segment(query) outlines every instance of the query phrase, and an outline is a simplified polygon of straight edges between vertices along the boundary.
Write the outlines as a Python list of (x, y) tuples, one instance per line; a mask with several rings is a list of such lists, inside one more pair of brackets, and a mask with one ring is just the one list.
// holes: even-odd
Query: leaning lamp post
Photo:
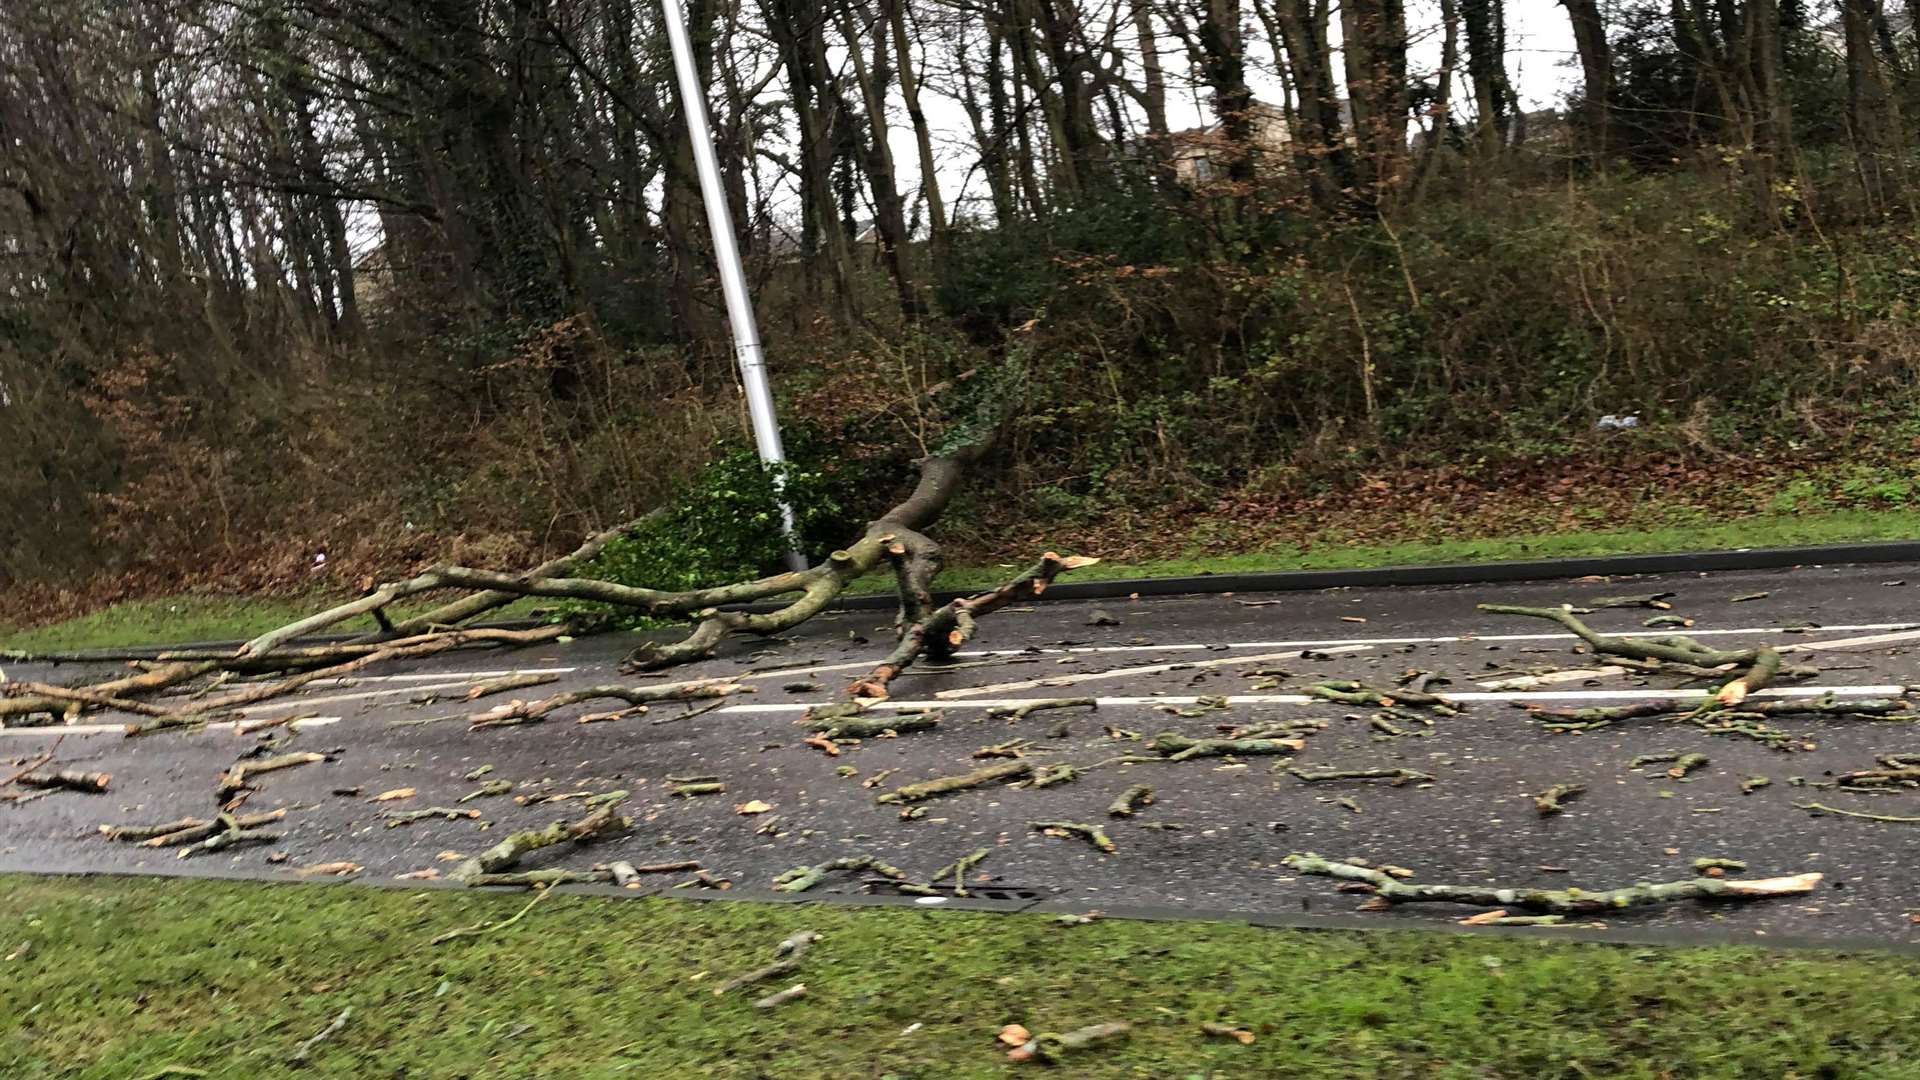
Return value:
[[(704, 91), (699, 80), (680, 0), (660, 0), (675, 68), (679, 91), (690, 139), (742, 383), (759, 458), (770, 466), (784, 465), (785, 457), (758, 330), (714, 150)], [(783, 490), (776, 488), (783, 529), (789, 544), (786, 563), (794, 570), (806, 569), (792, 509)]]

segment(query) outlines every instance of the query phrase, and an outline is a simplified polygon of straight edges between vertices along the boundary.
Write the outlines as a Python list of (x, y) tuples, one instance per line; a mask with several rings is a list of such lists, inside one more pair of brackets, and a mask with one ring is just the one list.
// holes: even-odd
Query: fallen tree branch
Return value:
[(1570, 631), (1596, 653), (1638, 660), (1667, 662), (1709, 668), (1727, 665), (1750, 666), (1759, 662), (1761, 653), (1768, 649), (1753, 649), (1726, 651), (1712, 649), (1682, 637), (1643, 638), (1639, 637), (1603, 635), (1590, 629), (1568, 609), (1492, 604), (1479, 604), (1478, 610), (1491, 614), (1539, 618), (1557, 623)]
[(109, 773), (99, 772), (91, 773), (65, 770), (48, 773), (23, 773), (15, 778), (15, 782), (26, 787), (41, 789), (63, 789), (95, 794), (104, 793), (108, 790), (112, 777)]
[(1384, 779), (1390, 781), (1390, 786), (1396, 787), (1415, 782), (1431, 782), (1435, 780), (1433, 776), (1415, 770), (1400, 768), (1338, 769), (1329, 768), (1306, 770), (1298, 768), (1288, 768), (1290, 773), (1306, 783), (1344, 780), (1365, 780)]
[(730, 979), (714, 988), (713, 996), (723, 996), (741, 988), (784, 976), (796, 970), (812, 944), (821, 936), (809, 929), (794, 933), (780, 942), (775, 947), (775, 960), (765, 966)]
[(973, 636), (975, 621), (1015, 600), (1039, 597), (1058, 574), (1099, 563), (1097, 558), (1077, 556), (1063, 557), (1049, 550), (1032, 567), (994, 590), (949, 602), (906, 628), (894, 650), (863, 678), (849, 686), (846, 693), (855, 699), (885, 700), (890, 682), (923, 654), (939, 659), (946, 658)]
[(588, 842), (629, 827), (630, 820), (615, 814), (620, 800), (612, 800), (577, 822), (557, 822), (545, 829), (524, 831), (512, 834), (479, 856), (463, 862), (449, 875), (450, 879), (465, 882), (484, 874), (496, 874), (513, 866), (525, 855), (543, 848), (567, 842)]
[(1331, 680), (1308, 686), (1307, 691), (1310, 695), (1345, 704), (1391, 706), (1401, 705), (1427, 708), (1439, 715), (1454, 716), (1464, 709), (1463, 705), (1441, 696), (1407, 689), (1384, 690), (1349, 680)]
[(897, 881), (909, 881), (907, 873), (874, 856), (862, 855), (843, 857), (810, 866), (796, 867), (784, 872), (774, 879), (773, 889), (782, 892), (804, 892), (816, 886), (830, 873), (841, 871), (870, 871)]
[(429, 945), (438, 945), (464, 937), (476, 937), (502, 930), (516, 924), (553, 891), (550, 889), (540, 889), (530, 901), (514, 915), (509, 918), (493, 922), (485, 922), (452, 930), (437, 936), (429, 941)]
[(1741, 880), (1708, 877), (1659, 884), (1645, 883), (1602, 891), (1525, 889), (1463, 885), (1421, 885), (1400, 881), (1377, 869), (1329, 860), (1307, 853), (1288, 855), (1282, 862), (1298, 873), (1331, 877), (1369, 886), (1379, 908), (1408, 902), (1439, 902), (1491, 908), (1515, 907), (1536, 912), (1558, 914), (1591, 914), (1693, 899), (1745, 900), (1811, 893), (1825, 875), (1812, 873), (1765, 879)]
[(1814, 802), (1792, 804), (1797, 808), (1807, 810), (1817, 815), (1822, 813), (1888, 823), (1920, 823), (1920, 817), (1882, 815), (1837, 808)]
[(1034, 771), (1034, 764), (1028, 759), (1015, 759), (986, 767), (958, 776), (945, 777), (904, 786), (878, 796), (875, 801), (880, 804), (917, 802), (958, 791), (970, 789), (999, 781), (1025, 777)]
[(1109, 806), (1107, 811), (1110, 817), (1132, 817), (1140, 807), (1154, 803), (1153, 789), (1145, 785), (1136, 785), (1123, 791)]
[(1550, 816), (1562, 813), (1565, 808), (1563, 803), (1584, 794), (1586, 790), (1585, 786), (1580, 784), (1556, 784), (1533, 798), (1537, 814), (1542, 817)]
[(1099, 709), (1097, 699), (1092, 697), (1078, 697), (1074, 698), (1058, 698), (1029, 701), (1016, 706), (997, 706), (987, 709), (985, 715), (989, 718), (1003, 718), (1014, 721), (1021, 720), (1038, 711), (1077, 707), (1086, 707), (1095, 710)]
[(821, 719), (805, 722), (807, 727), (824, 739), (865, 739), (933, 729), (943, 717), (937, 712), (921, 712), (882, 717), (850, 717)]
[(255, 776), (298, 766), (327, 760), (326, 755), (314, 752), (294, 752), (254, 761), (237, 762), (222, 774), (216, 789), (218, 795), (223, 800), (250, 785), (249, 781)]
[(511, 726), (539, 722), (554, 711), (579, 703), (608, 698), (622, 700), (632, 707), (664, 701), (690, 701), (725, 697), (737, 693), (751, 693), (753, 688), (722, 679), (713, 679), (651, 686), (627, 687), (614, 684), (593, 686), (561, 693), (533, 702), (516, 702), (491, 710), (472, 714), (467, 718), (471, 729)]
[(1150, 747), (1170, 761), (1184, 761), (1199, 757), (1234, 756), (1289, 755), (1304, 749), (1304, 741), (1297, 738), (1218, 738), (1194, 739), (1171, 732), (1162, 732), (1154, 736)]
[(317, 1034), (299, 1044), (290, 1057), (289, 1064), (296, 1066), (302, 1066), (306, 1064), (315, 1049), (344, 1029), (354, 1013), (353, 1007), (348, 1006), (335, 1016), (331, 1022)]
[(1065, 836), (1078, 836), (1106, 854), (1117, 854), (1117, 847), (1099, 825), (1065, 821), (1037, 821), (1029, 823), (1031, 827), (1052, 835)]
[(1131, 1025), (1124, 1022), (1108, 1022), (1085, 1027), (1064, 1033), (1044, 1033), (1034, 1036), (1025, 1044), (1008, 1052), (1008, 1059), (1015, 1061), (1035, 1060), (1044, 1063), (1055, 1063), (1068, 1054), (1125, 1039), (1131, 1030)]

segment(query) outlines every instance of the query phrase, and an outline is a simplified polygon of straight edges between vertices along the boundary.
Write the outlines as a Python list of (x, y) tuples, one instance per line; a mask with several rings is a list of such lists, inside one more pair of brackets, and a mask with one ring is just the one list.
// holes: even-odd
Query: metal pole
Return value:
[[(785, 458), (760, 339), (735, 238), (729, 207), (720, 179), (704, 94), (698, 77), (680, 0), (660, 0), (676, 71), (682, 105), (692, 145), (719, 276), (759, 458), (771, 465), (784, 464)], [(786, 563), (794, 570), (806, 569), (805, 557), (800, 554), (793, 511), (782, 493), (779, 497), (784, 532), (791, 544)]]

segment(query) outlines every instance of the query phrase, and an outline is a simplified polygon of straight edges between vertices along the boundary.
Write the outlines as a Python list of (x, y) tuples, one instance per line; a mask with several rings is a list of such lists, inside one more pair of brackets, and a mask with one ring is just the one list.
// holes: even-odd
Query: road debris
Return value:
[(1288, 855), (1282, 862), (1300, 874), (1326, 876), (1367, 886), (1374, 897), (1362, 910), (1379, 910), (1403, 902), (1440, 902), (1492, 908), (1517, 907), (1526, 910), (1551, 914), (1599, 913), (1692, 899), (1760, 899), (1810, 893), (1825, 876), (1818, 872), (1749, 881), (1707, 878), (1592, 891), (1572, 888), (1563, 890), (1523, 889), (1470, 885), (1422, 885), (1399, 881), (1379, 870), (1326, 859), (1309, 853)]
[(354, 1013), (353, 1007), (348, 1006), (335, 1016), (329, 1024), (315, 1035), (299, 1044), (290, 1056), (288, 1064), (298, 1067), (306, 1065), (313, 1053), (320, 1045), (339, 1034), (347, 1025)]
[(53, 790), (69, 790), (86, 793), (98, 794), (107, 792), (112, 779), (111, 774), (102, 772), (93, 773), (63, 770), (48, 773), (26, 772), (15, 777), (14, 782), (29, 788)]
[(475, 858), (463, 861), (448, 877), (471, 884), (472, 879), (484, 874), (495, 874), (510, 868), (527, 854), (543, 848), (569, 842), (588, 842), (629, 827), (632, 820), (615, 814), (619, 804), (616, 800), (602, 806), (576, 822), (557, 822), (545, 829), (516, 832)]
[(1290, 767), (1287, 771), (1302, 781), (1311, 783), (1344, 780), (1371, 780), (1384, 779), (1390, 781), (1390, 786), (1398, 787), (1410, 783), (1433, 783), (1436, 778), (1429, 774), (1405, 768), (1336, 769), (1332, 768), (1308, 769)]
[(882, 804), (912, 803), (1005, 780), (1011, 780), (1027, 776), (1034, 771), (1034, 764), (1028, 759), (1023, 758), (981, 768), (962, 775), (945, 777), (904, 786), (878, 796), (876, 802)]
[(1545, 817), (1562, 813), (1565, 809), (1564, 802), (1571, 800), (1585, 793), (1586, 789), (1584, 785), (1572, 783), (1553, 785), (1533, 799), (1538, 816)]
[(736, 990), (770, 980), (781, 978), (797, 970), (812, 944), (820, 939), (820, 934), (810, 930), (802, 930), (790, 935), (778, 943), (774, 950), (775, 960), (765, 966), (727, 980), (712, 990), (713, 996), (723, 996)]
[(1032, 828), (1040, 830), (1048, 835), (1060, 837), (1080, 837), (1104, 853), (1109, 855), (1117, 853), (1117, 847), (1100, 826), (1096, 825), (1066, 821), (1038, 821), (1029, 823)]
[(1109, 806), (1107, 811), (1110, 817), (1132, 817), (1139, 808), (1150, 805), (1154, 802), (1153, 789), (1145, 785), (1137, 785), (1124, 790)]
[(1044, 1033), (1033, 1036), (1027, 1043), (1007, 1052), (1009, 1060), (1020, 1062), (1032, 1060), (1045, 1064), (1052, 1064), (1075, 1052), (1092, 1049), (1125, 1039), (1131, 1031), (1131, 1025), (1125, 1022), (1108, 1022), (1089, 1026), (1063, 1033)]
[(898, 881), (910, 881), (909, 874), (870, 854), (843, 857), (809, 866), (796, 867), (784, 872), (774, 879), (773, 888), (781, 892), (804, 892), (818, 885), (828, 874), (845, 871), (867, 871)]
[(1028, 701), (1016, 706), (997, 706), (989, 708), (986, 712), (987, 718), (1002, 718), (1015, 721), (1021, 720), (1035, 712), (1046, 710), (1081, 707), (1098, 710), (1097, 698), (1089, 697), (1057, 698)]

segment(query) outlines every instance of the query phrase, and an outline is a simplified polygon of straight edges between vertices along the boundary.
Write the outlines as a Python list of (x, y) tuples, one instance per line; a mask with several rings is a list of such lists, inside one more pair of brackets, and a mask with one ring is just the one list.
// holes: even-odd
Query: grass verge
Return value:
[[(0, 1074), (15, 1080), (61, 1077), (122, 1080), (174, 1074), (240, 1078), (288, 1075), (287, 1054), (350, 1005), (354, 1015), (303, 1071), (308, 1077), (650, 1077), (950, 1080), (1045, 1071), (1006, 1064), (993, 1036), (1007, 1022), (1046, 1032), (1120, 1018), (1136, 1025), (1126, 1044), (1073, 1059), (1054, 1073), (1077, 1078), (1300, 1077), (1401, 1078), (1911, 1077), (1920, 1074), (1920, 976), (1908, 958), (1735, 948), (1651, 949), (1572, 943), (1554, 930), (1526, 939), (1389, 931), (1368, 934), (1266, 930), (1237, 925), (1104, 922), (1066, 929), (1043, 917), (550, 896), (510, 928), (437, 946), (428, 940), (451, 928), (512, 915), (526, 896), (181, 881), (0, 878), (9, 925), (0, 991)], [(714, 998), (715, 982), (767, 962), (773, 943), (802, 928), (824, 935), (796, 976), (808, 993), (773, 1012), (754, 1011), (748, 994)], [(1201, 1021), (1234, 1023), (1255, 1033), (1252, 1045), (1201, 1035)]]
[[(1731, 522), (1634, 530), (1603, 530), (1520, 535), (1443, 542), (1272, 549), (1227, 556), (1203, 556), (1132, 563), (1104, 563), (1085, 578), (1110, 580), (1287, 570), (1337, 569), (1625, 554), (1726, 550), (1734, 548), (1796, 546), (1920, 538), (1920, 510), (1854, 510), (1792, 515), (1762, 515)], [(32, 650), (76, 649), (246, 638), (310, 613), (320, 599), (183, 596), (124, 602), (86, 616), (0, 637), (0, 648)], [(1010, 565), (950, 566), (938, 580), (943, 588), (985, 588), (1002, 583)], [(851, 593), (883, 593), (894, 588), (891, 574), (873, 574), (855, 583)], [(495, 618), (527, 617), (542, 603), (528, 599), (502, 610)], [(343, 629), (372, 629), (371, 620), (362, 620)]]

